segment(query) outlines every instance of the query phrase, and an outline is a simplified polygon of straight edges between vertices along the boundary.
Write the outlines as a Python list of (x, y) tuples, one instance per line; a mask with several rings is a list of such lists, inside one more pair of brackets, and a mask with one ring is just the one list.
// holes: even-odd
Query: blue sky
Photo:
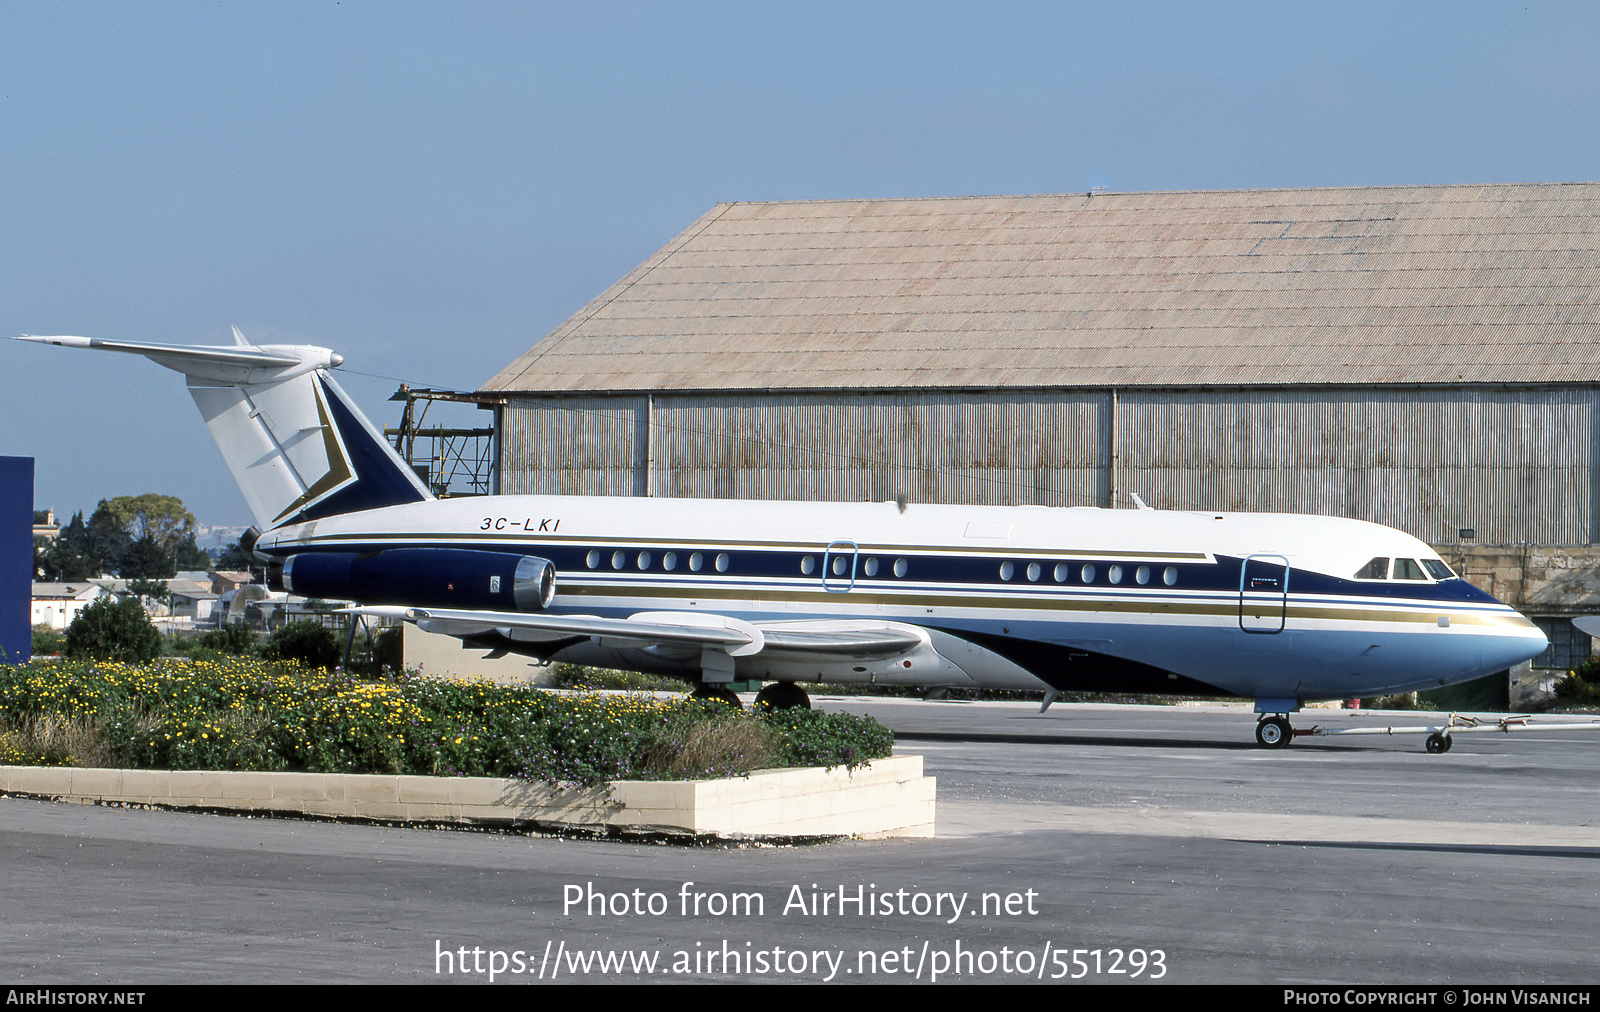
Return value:
[[(1185, 189), (1600, 180), (1600, 5), (1589, 3), (516, 3), (282, 2), (265, 3), (6, 3), (0, 6), (0, 334), (63, 333), (132, 340), (223, 344), (236, 323), (254, 340), (323, 343), (347, 356), (341, 380), (379, 424), (394, 424), (394, 382), (473, 389), (718, 201)], [(153, 491), (180, 495), (205, 525), (247, 525), (249, 516), (177, 375), (140, 360), (0, 341), (0, 453), (37, 457), (35, 504), (69, 514), (104, 497)]]

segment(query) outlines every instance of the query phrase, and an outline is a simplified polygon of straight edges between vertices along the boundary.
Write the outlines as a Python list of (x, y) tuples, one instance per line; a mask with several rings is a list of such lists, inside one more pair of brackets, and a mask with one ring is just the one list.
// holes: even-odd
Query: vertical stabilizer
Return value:
[(169, 346), (105, 341), (79, 337), (24, 337), (20, 340), (139, 354), (186, 375), (191, 393), (261, 529), (356, 511), (434, 498), (327, 372), (342, 363), (342, 356), (315, 346), (251, 346), (235, 328), (235, 345), (218, 347)]

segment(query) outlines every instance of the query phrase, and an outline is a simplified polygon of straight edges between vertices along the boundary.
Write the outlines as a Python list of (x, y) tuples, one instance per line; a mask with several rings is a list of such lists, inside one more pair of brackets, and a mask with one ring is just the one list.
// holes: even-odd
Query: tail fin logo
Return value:
[(313, 390), (318, 418), (321, 427), (328, 468), (321, 478), (310, 484), (305, 492), (283, 509), (273, 520), (274, 526), (338, 491), (356, 479), (353, 464), (336, 428), (329, 418), (326, 397), (321, 383), (313, 383)]

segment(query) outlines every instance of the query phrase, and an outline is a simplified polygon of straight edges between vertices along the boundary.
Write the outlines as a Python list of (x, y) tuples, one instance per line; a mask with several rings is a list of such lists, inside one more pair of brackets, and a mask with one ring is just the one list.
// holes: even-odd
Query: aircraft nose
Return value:
[(1520, 615), (1516, 615), (1484, 648), (1486, 665), (1492, 669), (1509, 668), (1543, 654), (1549, 645), (1548, 638), (1538, 626)]

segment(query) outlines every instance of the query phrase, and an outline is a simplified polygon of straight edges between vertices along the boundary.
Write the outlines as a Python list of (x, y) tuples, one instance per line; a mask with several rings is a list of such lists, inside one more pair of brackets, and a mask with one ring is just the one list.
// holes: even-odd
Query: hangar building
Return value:
[(1129, 508), (1134, 493), (1157, 508), (1325, 513), (1373, 520), (1420, 536), (1483, 588), (1542, 620), (1555, 643), (1540, 665), (1565, 667), (1589, 648), (1565, 619), (1600, 607), (1600, 184), (1577, 183), (734, 203), (719, 204), (491, 379), (480, 393), (498, 402), (497, 484), (500, 492), (1074, 505)]

